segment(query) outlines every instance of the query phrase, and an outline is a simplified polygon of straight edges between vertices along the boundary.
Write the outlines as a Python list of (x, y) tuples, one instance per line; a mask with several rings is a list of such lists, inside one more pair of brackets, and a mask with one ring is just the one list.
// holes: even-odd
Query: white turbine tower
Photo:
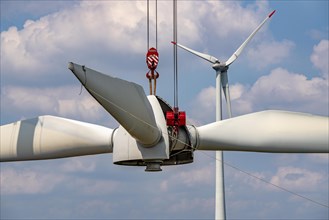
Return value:
[[(213, 64), (212, 67), (216, 72), (216, 121), (222, 120), (222, 97), (221, 88), (222, 86), (225, 98), (227, 107), (228, 117), (230, 118), (232, 117), (231, 106), (230, 93), (229, 88), (228, 77), (227, 72), (229, 67), (238, 57), (250, 41), (258, 31), (275, 12), (274, 9), (262, 22), (249, 36), (241, 45), (231, 56), (227, 61), (223, 62), (220, 61), (216, 58), (210, 55), (198, 52), (175, 42), (172, 42), (183, 49), (204, 59), (208, 61)], [(216, 151), (216, 190), (215, 219), (226, 219), (225, 200), (224, 172), (223, 153), (222, 151)]]

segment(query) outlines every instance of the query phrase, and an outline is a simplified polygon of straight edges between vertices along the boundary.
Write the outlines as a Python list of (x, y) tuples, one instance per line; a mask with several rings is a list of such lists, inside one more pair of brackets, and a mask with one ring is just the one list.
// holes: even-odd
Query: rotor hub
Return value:
[(216, 71), (224, 72), (228, 70), (229, 66), (225, 65), (225, 63), (216, 62), (212, 67), (212, 68)]

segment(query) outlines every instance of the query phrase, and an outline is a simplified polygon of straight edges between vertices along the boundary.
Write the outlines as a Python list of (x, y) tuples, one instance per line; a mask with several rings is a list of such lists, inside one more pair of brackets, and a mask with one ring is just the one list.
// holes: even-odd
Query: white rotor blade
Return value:
[(117, 78), (107, 75), (98, 72), (80, 65), (72, 63), (69, 63), (69, 68), (76, 76), (91, 95), (128, 131), (128, 133), (144, 146), (152, 146), (158, 142), (161, 137), (161, 132), (157, 126), (153, 111), (143, 89), (140, 85)]
[(258, 31), (265, 23), (275, 12), (275, 10), (271, 12), (263, 21), (250, 35), (242, 44), (233, 54), (225, 63), (226, 66), (228, 66), (234, 62), (244, 49), (249, 42), (254, 36)]
[(176, 45), (181, 48), (187, 51), (204, 59), (212, 63), (212, 64), (219, 63), (219, 60), (216, 58), (207, 54), (201, 53), (186, 47), (177, 43), (172, 41), (173, 44)]
[(221, 81), (222, 86), (226, 102), (227, 109), (229, 118), (233, 117), (232, 116), (231, 106), (230, 93), (228, 79), (227, 71), (225, 71), (220, 73)]
[(197, 128), (197, 135), (198, 139), (196, 148), (199, 150), (215, 150), (238, 151), (268, 152), (281, 153), (329, 153), (329, 122), (328, 117), (317, 116), (293, 112), (277, 111), (265, 111), (241, 116), (213, 123)]
[(92, 124), (51, 116), (39, 116), (41, 117), (24, 120), (1, 126), (0, 135), (1, 135), (0, 162), (11, 161), (37, 160), (46, 159), (51, 159), (106, 153), (112, 153), (112, 141), (111, 139), (113, 130), (108, 128)]

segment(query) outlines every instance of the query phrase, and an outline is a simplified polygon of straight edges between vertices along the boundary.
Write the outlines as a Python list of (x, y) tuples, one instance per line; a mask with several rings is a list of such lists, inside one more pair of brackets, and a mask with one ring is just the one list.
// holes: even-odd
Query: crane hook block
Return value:
[(154, 71), (157, 67), (159, 60), (159, 55), (156, 48), (153, 47), (149, 49), (146, 55), (146, 61), (148, 68), (152, 71)]

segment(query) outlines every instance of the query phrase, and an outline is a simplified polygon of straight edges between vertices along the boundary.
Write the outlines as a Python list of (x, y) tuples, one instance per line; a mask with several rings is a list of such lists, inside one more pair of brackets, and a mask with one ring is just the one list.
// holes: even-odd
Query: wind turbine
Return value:
[[(216, 72), (216, 121), (222, 120), (222, 95), (221, 88), (222, 86), (225, 98), (227, 107), (228, 117), (231, 118), (232, 116), (230, 95), (227, 70), (228, 71), (229, 67), (238, 57), (242, 52), (246, 46), (263, 25), (265, 24), (268, 19), (270, 19), (275, 12), (275, 10), (268, 15), (240, 46), (231, 56), (227, 61), (223, 62), (216, 58), (210, 55), (195, 51), (176, 42), (171, 42), (174, 44), (189, 52), (198, 56), (208, 61), (213, 64), (212, 67)], [(222, 151), (216, 151), (216, 192), (215, 219), (226, 219), (225, 200), (224, 170), (224, 160)]]
[(146, 96), (142, 87), (138, 84), (117, 78), (108, 74), (101, 73), (85, 66), (70, 62), (68, 67), (91, 95), (103, 106), (105, 110), (115, 118), (120, 124), (118, 128), (113, 129), (98, 125), (54, 116), (40, 116), (36, 118), (18, 121), (10, 124), (2, 125), (0, 129), (0, 162), (53, 159), (107, 153), (113, 153), (113, 163), (118, 165), (141, 166), (146, 166), (146, 171), (160, 171), (162, 166), (192, 163), (194, 150), (205, 150), (216, 151), (220, 150), (235, 151), (310, 153), (328, 153), (328, 131), (328, 117), (318, 116), (294, 112), (276, 111), (263, 111), (215, 122), (199, 127), (183, 124), (172, 129), (175, 125), (168, 125), (166, 113), (173, 108), (159, 96), (152, 95)]

